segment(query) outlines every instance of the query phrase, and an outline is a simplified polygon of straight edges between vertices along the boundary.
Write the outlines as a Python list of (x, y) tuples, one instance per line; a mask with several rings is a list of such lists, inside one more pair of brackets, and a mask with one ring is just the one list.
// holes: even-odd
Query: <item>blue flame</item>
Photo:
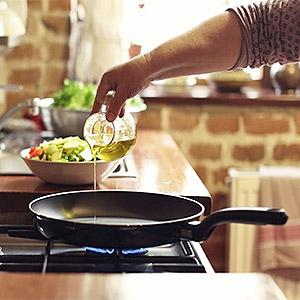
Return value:
[[(103, 248), (89, 247), (84, 248), (88, 251), (101, 254), (113, 254), (115, 251), (115, 249), (109, 248)], [(122, 254), (127, 255), (145, 254), (149, 251), (148, 250), (144, 248), (139, 248), (137, 249), (123, 249), (121, 250)]]

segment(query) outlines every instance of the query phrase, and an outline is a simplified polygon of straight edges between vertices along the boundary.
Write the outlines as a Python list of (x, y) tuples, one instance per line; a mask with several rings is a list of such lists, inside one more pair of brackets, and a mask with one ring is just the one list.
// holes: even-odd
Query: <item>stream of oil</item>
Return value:
[[(97, 158), (107, 162), (119, 159), (127, 155), (135, 144), (136, 140), (136, 138), (133, 139), (115, 142), (113, 142), (108, 145), (104, 146), (100, 146), (95, 143), (92, 146), (90, 142), (91, 149), (93, 156), (93, 186), (94, 190), (97, 190)], [(94, 224), (96, 224), (97, 220), (96, 211), (96, 204), (95, 202), (94, 220)], [(93, 136), (89, 136), (89, 141), (94, 140)]]
[(93, 186), (94, 190), (97, 190), (97, 175), (96, 160), (96, 156), (93, 151)]
[[(93, 160), (93, 186), (94, 190), (97, 190), (97, 176), (96, 159), (96, 154), (94, 150), (92, 148)], [(96, 204), (96, 197), (94, 201), (95, 202), (94, 205), (94, 212), (93, 223), (96, 224), (97, 222)]]

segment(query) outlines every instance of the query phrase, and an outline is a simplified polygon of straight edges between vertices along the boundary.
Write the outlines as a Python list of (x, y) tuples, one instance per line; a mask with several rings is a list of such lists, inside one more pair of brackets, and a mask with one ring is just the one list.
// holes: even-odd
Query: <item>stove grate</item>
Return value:
[[(7, 241), (4, 243), (0, 243), (2, 249), (0, 252), (0, 271), (23, 272), (33, 272), (54, 273), (58, 272), (89, 273), (150, 273), (173, 272), (198, 272), (196, 273), (214, 272), (199, 243), (188, 241), (182, 241), (178, 243), (152, 247), (146, 249), (142, 249), (142, 253), (126, 255), (119, 251), (115, 251), (111, 254), (100, 251), (92, 251), (83, 247), (69, 245), (60, 243), (56, 241), (39, 240), (39, 235), (30, 227), (17, 227), (3, 226), (0, 229), (0, 241)], [(26, 229), (30, 233), (30, 239), (26, 238)]]

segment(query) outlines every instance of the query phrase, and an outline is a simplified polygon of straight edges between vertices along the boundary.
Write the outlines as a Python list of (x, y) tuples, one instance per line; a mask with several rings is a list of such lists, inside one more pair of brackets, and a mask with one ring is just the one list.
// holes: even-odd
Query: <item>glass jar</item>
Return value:
[(136, 141), (136, 128), (134, 119), (130, 113), (126, 111), (122, 118), (117, 117), (117, 119), (113, 122), (106, 121), (106, 114), (109, 103), (113, 96), (113, 94), (108, 94), (105, 103), (101, 105), (100, 111), (89, 116), (85, 122), (83, 131), (85, 140), (89, 143), (94, 156), (104, 161), (113, 161), (125, 157), (132, 149)]
[(300, 72), (299, 63), (292, 63), (284, 65), (280, 65), (279, 63), (272, 65), (270, 72), (270, 76), (272, 84), (275, 89), (275, 93), (278, 95), (293, 95), (297, 94), (297, 92), (300, 86)]

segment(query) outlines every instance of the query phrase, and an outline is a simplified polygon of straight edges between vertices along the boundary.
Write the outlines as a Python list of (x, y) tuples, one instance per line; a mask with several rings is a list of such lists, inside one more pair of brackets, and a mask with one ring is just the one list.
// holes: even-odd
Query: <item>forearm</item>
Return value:
[(166, 42), (156, 48), (146, 55), (151, 62), (149, 75), (152, 80), (162, 79), (172, 77), (212, 72), (230, 69), (236, 62), (240, 54), (241, 42), (241, 31), (237, 16), (231, 12), (226, 12), (202, 23), (188, 32)]

